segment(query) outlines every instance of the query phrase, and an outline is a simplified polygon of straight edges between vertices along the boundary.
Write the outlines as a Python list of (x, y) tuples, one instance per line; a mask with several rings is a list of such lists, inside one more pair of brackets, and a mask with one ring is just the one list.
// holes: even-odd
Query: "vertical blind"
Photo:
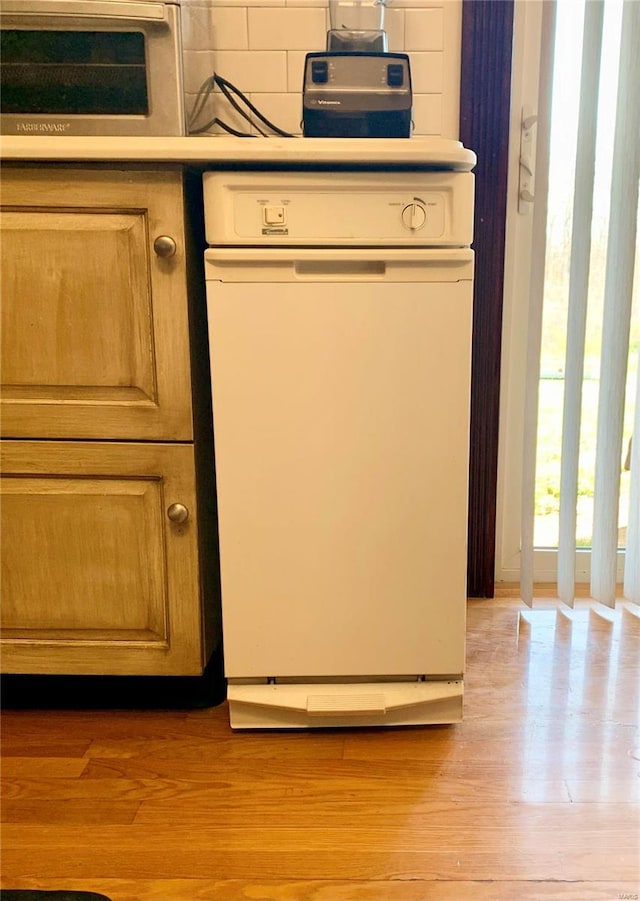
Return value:
[[(611, 178), (611, 194), (605, 275), (596, 442), (591, 560), (591, 596), (608, 607), (615, 604), (617, 586), (618, 522), (625, 400), (636, 252), (640, 166), (640, 105), (637, 98), (640, 74), (640, 1), (623, 0), (617, 99)], [(564, 384), (560, 478), (558, 559), (558, 596), (572, 606), (575, 592), (576, 534), (581, 419), (596, 157), (598, 134), (598, 102), (603, 36), (604, 0), (589, 0), (585, 3), (578, 125), (575, 152), (575, 181), (570, 249), (566, 354)], [(525, 415), (521, 541), (521, 596), (526, 603), (533, 603), (536, 451), (544, 289), (551, 108), (556, 2), (549, 2), (544, 7), (537, 145), (537, 179), (534, 211)], [(624, 597), (640, 605), (640, 360), (630, 458), (630, 495), (624, 569)]]

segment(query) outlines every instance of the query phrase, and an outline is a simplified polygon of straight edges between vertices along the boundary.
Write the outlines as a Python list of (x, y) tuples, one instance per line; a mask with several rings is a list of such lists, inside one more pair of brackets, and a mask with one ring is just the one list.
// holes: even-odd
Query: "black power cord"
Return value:
[(252, 138), (256, 135), (236, 130), (216, 116), (208, 121), (203, 125), (196, 127), (196, 121), (200, 116), (209, 97), (217, 87), (232, 107), (246, 120), (248, 124), (256, 129), (262, 137), (270, 136), (241, 105), (242, 102), (258, 120), (275, 134), (283, 137), (292, 138), (296, 136), (281, 129), (266, 118), (237, 87), (223, 77), (214, 73), (204, 81), (199, 89), (189, 118), (188, 131), (189, 135), (197, 135), (206, 132), (216, 124), (231, 135)]

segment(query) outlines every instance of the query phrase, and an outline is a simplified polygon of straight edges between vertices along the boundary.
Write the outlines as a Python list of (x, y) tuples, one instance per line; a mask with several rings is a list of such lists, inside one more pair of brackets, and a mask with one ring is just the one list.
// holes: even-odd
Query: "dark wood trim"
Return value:
[(468, 563), (468, 595), (472, 597), (494, 597), (497, 471), (503, 287), (513, 27), (514, 0), (463, 0), (460, 117), (460, 140), (477, 154), (476, 181), (475, 238), (476, 267), (475, 274), (472, 367)]

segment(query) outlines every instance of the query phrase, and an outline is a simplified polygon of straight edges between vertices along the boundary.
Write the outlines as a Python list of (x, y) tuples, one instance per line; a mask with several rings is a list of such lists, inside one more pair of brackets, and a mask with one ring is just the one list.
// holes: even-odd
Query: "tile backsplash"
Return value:
[[(301, 130), (301, 98), (304, 60), (307, 52), (325, 50), (328, 25), (327, 0), (182, 0), (183, 39), (187, 109), (191, 111), (201, 84), (214, 72), (231, 82), (270, 120), (286, 131), (299, 134)], [(412, 73), (414, 135), (434, 135), (457, 139), (459, 108), (461, 0), (391, 0), (386, 11), (385, 23), (390, 51), (409, 53)], [(216, 116), (241, 132), (251, 128), (216, 89), (198, 116), (195, 125), (202, 126)], [(211, 133), (224, 133), (219, 126), (212, 126)]]

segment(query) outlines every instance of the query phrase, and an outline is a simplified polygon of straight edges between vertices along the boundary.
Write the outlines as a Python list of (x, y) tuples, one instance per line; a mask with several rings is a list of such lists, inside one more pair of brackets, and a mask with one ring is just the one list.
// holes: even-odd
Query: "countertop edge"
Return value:
[(456, 141), (440, 138), (375, 139), (325, 138), (263, 138), (247, 139), (227, 137), (163, 137), (28, 136), (0, 135), (0, 158), (7, 161), (181, 163), (213, 167), (217, 164), (237, 163), (309, 165), (317, 164), (406, 166), (471, 171), (476, 163), (476, 155)]

